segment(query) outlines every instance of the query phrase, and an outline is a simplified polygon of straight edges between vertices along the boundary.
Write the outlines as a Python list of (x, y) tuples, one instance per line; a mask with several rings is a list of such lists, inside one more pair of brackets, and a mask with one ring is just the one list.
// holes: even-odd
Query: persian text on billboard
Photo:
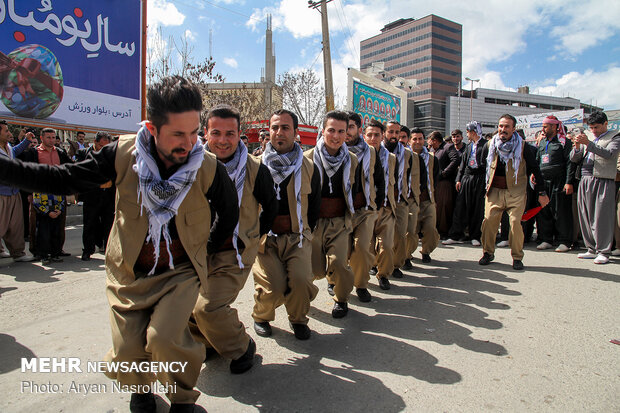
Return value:
[(0, 0), (0, 36), (3, 40), (0, 46), (0, 98), (7, 112), (0, 105), (0, 116), (7, 118), (13, 117), (26, 123), (28, 119), (46, 120), (51, 125), (79, 125), (131, 131), (136, 129), (140, 118), (141, 0), (108, 0), (100, 2), (70, 2), (66, 0)]

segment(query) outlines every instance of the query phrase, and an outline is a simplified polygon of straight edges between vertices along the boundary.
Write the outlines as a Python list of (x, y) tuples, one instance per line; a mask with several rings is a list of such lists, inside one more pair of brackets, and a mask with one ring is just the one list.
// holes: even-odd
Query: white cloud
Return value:
[(570, 72), (557, 79), (534, 88), (533, 93), (557, 96), (569, 96), (574, 97), (585, 103), (591, 103), (609, 109), (620, 109), (620, 97), (617, 91), (620, 90), (620, 67), (613, 66), (604, 71), (596, 72), (591, 69), (587, 70), (583, 73), (575, 72)]
[(180, 26), (185, 20), (185, 15), (180, 12), (173, 3), (165, 0), (155, 0), (148, 2), (147, 19), (149, 28), (155, 28), (159, 26)]
[(185, 34), (185, 38), (189, 41), (195, 41), (196, 39), (196, 34), (191, 31), (192, 30), (187, 29), (184, 33)]
[(228, 57), (223, 59), (223, 63), (233, 68), (237, 68), (238, 67), (238, 63), (235, 58), (230, 57)]
[[(549, 45), (550, 56), (561, 55), (548, 64), (561, 65), (562, 61), (573, 61), (589, 47), (597, 45), (620, 32), (620, 25), (616, 24), (620, 16), (620, 2), (612, 0), (512, 0), (509, 4), (495, 0), (479, 0), (474, 4), (449, 0), (437, 0), (433, 2), (419, 3), (413, 8), (410, 0), (335, 0), (328, 4), (329, 24), (331, 38), (334, 85), (340, 95), (346, 95), (346, 74), (348, 67), (359, 68), (359, 41), (378, 34), (384, 25), (403, 17), (421, 18), (432, 13), (463, 25), (462, 54), (463, 81), (466, 76), (481, 79), (479, 86), (504, 90), (515, 90), (505, 85), (503, 78), (508, 71), (499, 72), (489, 69), (501, 61), (516, 72), (528, 62), (519, 61), (527, 46), (527, 36), (549, 34), (558, 41)], [(264, 30), (264, 19), (267, 13), (272, 13), (274, 30), (288, 31), (295, 39), (305, 38), (321, 39), (320, 14), (316, 11), (308, 8), (306, 1), (292, 0), (281, 0), (266, 8), (255, 10), (245, 25), (259, 32)], [(591, 90), (606, 89), (602, 91), (607, 98), (599, 98), (599, 103), (612, 101), (610, 89), (597, 87), (591, 82), (585, 82), (592, 86)], [(570, 94), (586, 95), (576, 82), (568, 82), (574, 89)], [(306, 65), (311, 64), (316, 54), (309, 50), (305, 57)], [(597, 73), (604, 79), (616, 71), (610, 70)], [(322, 59), (318, 58), (315, 68), (322, 75)], [(541, 82), (542, 87), (560, 87), (552, 82)], [(585, 73), (578, 75), (582, 82), (586, 80)]]

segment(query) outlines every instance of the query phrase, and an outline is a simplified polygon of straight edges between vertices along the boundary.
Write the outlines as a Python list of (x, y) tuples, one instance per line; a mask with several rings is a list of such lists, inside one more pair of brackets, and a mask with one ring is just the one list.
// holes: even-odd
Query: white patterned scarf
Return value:
[(366, 205), (365, 209), (367, 210), (370, 204), (370, 179), (372, 171), (370, 171), (370, 146), (366, 143), (362, 137), (359, 137), (358, 142), (354, 145), (348, 147), (349, 151), (350, 151), (357, 156), (360, 163), (364, 172), (365, 183), (365, 187), (364, 192), (366, 200)]
[(384, 197), (383, 206), (387, 206), (389, 189), (389, 156), (390, 152), (382, 145), (379, 147), (378, 156), (380, 161), (383, 168), (384, 174), (384, 181), (385, 193)]
[[(243, 142), (239, 141), (235, 152), (232, 158), (227, 162), (224, 165), (229, 176), (235, 185), (238, 198), (238, 205), (241, 209), (242, 198), (245, 180), (247, 160), (248, 153), (247, 148)], [(234, 230), (232, 238), (233, 247), (235, 248), (237, 260), (240, 269), (244, 269), (244, 265), (242, 262), (242, 258), (238, 248), (239, 226), (239, 221), (238, 221)], [(204, 146), (210, 151), (208, 143)]]
[(498, 134), (494, 135), (489, 144), (489, 150), (487, 158), (486, 175), (486, 180), (487, 186), (489, 182), (491, 165), (494, 159), (496, 152), (501, 160), (503, 162), (507, 165), (509, 160), (512, 160), (512, 165), (514, 172), (515, 184), (517, 184), (518, 173), (522, 152), (522, 139), (520, 135), (514, 132), (510, 140), (503, 142), (500, 138)]
[(198, 140), (189, 154), (187, 162), (180, 167), (171, 177), (166, 180), (161, 179), (157, 164), (150, 151), (150, 145), (152, 136), (143, 123), (136, 137), (134, 154), (136, 161), (132, 169), (137, 173), (139, 181), (137, 190), (139, 199), (141, 203), (141, 215), (145, 209), (148, 216), (149, 230), (146, 242), (152, 241), (154, 248), (154, 265), (148, 274), (153, 275), (160, 255), (160, 242), (163, 234), (168, 254), (170, 269), (174, 269), (173, 258), (170, 249), (171, 240), (168, 227), (169, 222), (178, 212), (178, 208), (189, 191), (204, 160), (204, 148)]
[[(294, 187), (296, 198), (296, 207), (300, 236), (298, 247), (302, 248), (303, 242), (303, 224), (301, 204), (301, 169), (303, 161), (303, 152), (300, 146), (296, 143), (291, 151), (284, 154), (280, 154), (275, 150), (270, 142), (268, 142), (262, 155), (262, 162), (269, 170), (272, 176), (277, 199), (280, 200), (280, 184), (290, 175), (294, 173)], [(271, 230), (268, 235), (276, 236)]]
[(330, 193), (333, 193), (333, 188), (331, 179), (341, 166), (343, 169), (343, 183), (345, 195), (345, 199), (352, 215), (354, 212), (350, 176), (351, 158), (348, 150), (345, 144), (342, 145), (335, 157), (329, 154), (325, 145), (324, 139), (321, 137), (317, 142), (314, 152), (313, 159), (314, 163), (319, 167), (321, 178), (321, 183), (323, 183), (323, 170), (327, 174)]

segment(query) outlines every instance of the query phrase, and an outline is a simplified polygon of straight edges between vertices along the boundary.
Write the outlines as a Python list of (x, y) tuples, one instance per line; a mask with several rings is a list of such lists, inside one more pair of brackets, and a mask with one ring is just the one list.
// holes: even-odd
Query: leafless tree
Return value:
[(309, 69), (306, 69), (299, 72), (286, 72), (278, 76), (278, 83), (282, 89), (282, 95), (284, 108), (291, 110), (299, 116), (300, 123), (308, 125), (319, 126), (325, 114), (325, 97), (324, 88), (321, 84), (321, 81), (315, 72)]

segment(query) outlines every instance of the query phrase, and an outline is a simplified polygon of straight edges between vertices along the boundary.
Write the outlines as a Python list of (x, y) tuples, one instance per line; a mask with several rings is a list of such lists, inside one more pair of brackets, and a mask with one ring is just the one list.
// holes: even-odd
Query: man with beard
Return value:
[[(117, 187), (116, 217), (110, 236), (109, 247), (106, 252), (106, 292), (111, 311), (112, 347), (104, 359), (109, 365), (121, 363), (186, 363), (182, 371), (166, 371), (106, 370), (106, 376), (119, 382), (123, 386), (148, 386), (156, 380), (177, 391), (166, 393), (171, 402), (170, 412), (193, 412), (199, 392), (194, 389), (205, 354), (204, 346), (193, 340), (187, 323), (196, 302), (201, 284), (207, 285), (206, 256), (221, 247), (223, 241), (231, 235), (238, 219), (237, 194), (224, 166), (197, 141), (202, 99), (198, 87), (182, 77), (172, 75), (150, 86), (147, 95), (147, 118), (137, 135), (126, 135), (79, 163), (58, 166), (27, 164), (0, 160), (0, 178), (32, 190), (46, 190), (57, 193), (77, 193), (96, 188), (111, 180)], [(156, 397), (150, 392), (131, 394), (130, 411), (156, 411)], [(211, 207), (218, 217), (211, 226)]]
[(394, 237), (395, 213), (396, 204), (393, 188), (395, 184), (394, 174), (396, 161), (395, 155), (391, 153), (382, 145), (384, 137), (385, 126), (380, 122), (374, 119), (366, 125), (364, 133), (364, 138), (367, 144), (376, 150), (378, 160), (383, 168), (385, 188), (383, 199), (379, 199), (377, 218), (375, 222), (370, 248), (375, 254), (375, 267), (371, 269), (370, 274), (376, 275), (381, 289), (386, 290), (390, 290), (390, 285), (388, 277), (393, 271), (394, 267), (394, 253), (393, 249)]
[(453, 144), (455, 149), (463, 156), (465, 153), (466, 145), (462, 143), (463, 139), (463, 135), (461, 130), (460, 129), (456, 129), (451, 132), (451, 140)]
[(359, 190), (355, 184), (360, 181), (357, 157), (349, 152), (345, 142), (349, 118), (345, 112), (331, 111), (325, 115), (321, 137), (317, 141), (316, 147), (305, 152), (305, 156), (312, 160), (321, 174), (322, 187), (321, 192), (322, 196), (319, 217), (312, 241), (312, 268), (315, 280), (328, 277), (328, 283), (333, 285), (334, 297), (334, 305), (332, 311), (332, 318), (344, 318), (348, 312), (348, 299), (354, 283), (354, 276), (347, 260), (354, 208), (353, 200)]
[(277, 213), (277, 203), (271, 175), (267, 167), (257, 159), (248, 155), (247, 148), (240, 139), (240, 115), (237, 110), (227, 105), (219, 105), (212, 108), (207, 115), (207, 150), (215, 155), (223, 164), (237, 191), (239, 218), (233, 233), (217, 251), (207, 257), (208, 280), (201, 290), (193, 312), (193, 319), (190, 325), (194, 338), (214, 350), (223, 357), (230, 359), (230, 371), (234, 374), (242, 373), (252, 368), (256, 347), (254, 340), (246, 333), (245, 328), (238, 317), (237, 310), (231, 307), (239, 292), (244, 286), (256, 257), (260, 237), (268, 233)]
[(458, 192), (455, 205), (453, 220), (448, 239), (442, 242), (444, 246), (459, 243), (464, 236), (464, 229), (467, 227), (472, 246), (480, 246), (481, 226), (484, 216), (485, 179), (486, 163), (482, 155), (486, 141), (482, 136), (482, 128), (480, 123), (473, 121), (467, 124), (466, 129), (469, 142), (463, 155), (457, 175), (455, 187)]
[(524, 212), (526, 200), (526, 188), (528, 184), (528, 176), (534, 175), (536, 184), (535, 189), (539, 195), (538, 200), (541, 206), (545, 207), (550, 201), (545, 192), (541, 173), (535, 158), (535, 149), (523, 141), (519, 134), (515, 132), (516, 120), (512, 115), (506, 114), (500, 117), (498, 125), (498, 132), (485, 146), (483, 157), (486, 161), (486, 191), (485, 216), (482, 226), (482, 236), (483, 256), (479, 261), (479, 265), (489, 265), (494, 259), (495, 241), (502, 214), (505, 210), (509, 216), (510, 226), (509, 242), (513, 261), (513, 269), (522, 271), (524, 267), (522, 262), (524, 237), (521, 223), (521, 219)]
[(420, 179), (419, 212), (415, 229), (407, 234), (407, 248), (408, 256), (412, 255), (418, 247), (419, 238), (419, 234), (422, 233), (422, 245), (421, 254), (423, 263), (430, 263), (431, 259), (430, 255), (438, 245), (439, 241), (439, 235), (436, 228), (436, 219), (435, 186), (440, 172), (438, 163), (434, 156), (429, 152), (425, 145), (425, 138), (423, 130), (419, 128), (414, 128), (411, 132), (411, 144), (412, 150), (420, 157), (420, 165), (424, 167), (424, 171), (421, 175)]
[[(401, 125), (397, 122), (393, 120), (387, 123), (386, 131), (382, 145), (391, 153), (396, 156), (396, 162), (394, 174), (395, 182), (393, 189), (396, 203), (395, 208), (394, 243), (394, 260), (393, 264), (392, 277), (397, 278), (402, 278), (403, 274), (400, 269), (405, 263), (407, 256), (407, 250), (405, 242), (409, 219), (409, 208), (408, 199), (412, 162), (411, 160), (412, 154), (399, 140)], [(386, 191), (392, 191), (392, 187), (386, 187)]]
[(552, 248), (554, 240), (559, 244), (555, 252), (567, 252), (572, 242), (572, 202), (573, 184), (575, 180), (575, 164), (570, 161), (570, 153), (572, 149), (572, 141), (566, 137), (563, 125), (555, 116), (547, 116), (543, 121), (543, 130), (544, 136), (540, 141), (536, 155), (536, 159), (539, 165), (544, 182), (545, 191), (550, 195), (550, 204), (536, 215), (536, 220), (539, 243), (536, 249), (543, 250)]
[[(360, 134), (362, 121), (360, 115), (354, 112), (347, 112), (349, 119), (345, 142), (349, 149), (359, 160), (361, 177), (358, 186), (360, 190), (355, 196), (353, 200), (355, 212), (352, 218), (352, 230), (350, 241), (349, 263), (353, 271), (356, 294), (361, 302), (371, 302), (371, 296), (368, 290), (369, 272), (374, 262), (374, 255), (369, 248), (377, 215), (377, 205), (380, 205), (384, 198), (385, 188), (383, 168), (377, 158), (377, 151), (368, 145)], [(331, 290), (333, 295), (333, 285), (330, 281)]]
[(284, 303), (290, 323), (296, 338), (302, 340), (310, 339), (311, 332), (307, 325), (310, 303), (316, 296), (318, 289), (313, 283), (311, 260), (312, 249), (311, 234), (317, 222), (321, 201), (321, 184), (320, 173), (311, 160), (304, 156), (301, 147), (294, 141), (298, 131), (298, 117), (292, 112), (281, 108), (270, 117), (270, 141), (266, 143), (261, 162), (268, 167), (273, 179), (278, 202), (277, 213), (271, 232), (261, 238), (257, 258), (252, 268), (255, 282), (255, 303), (252, 315), (256, 334), (265, 337), (273, 335), (270, 321), (275, 320), (275, 309)]

